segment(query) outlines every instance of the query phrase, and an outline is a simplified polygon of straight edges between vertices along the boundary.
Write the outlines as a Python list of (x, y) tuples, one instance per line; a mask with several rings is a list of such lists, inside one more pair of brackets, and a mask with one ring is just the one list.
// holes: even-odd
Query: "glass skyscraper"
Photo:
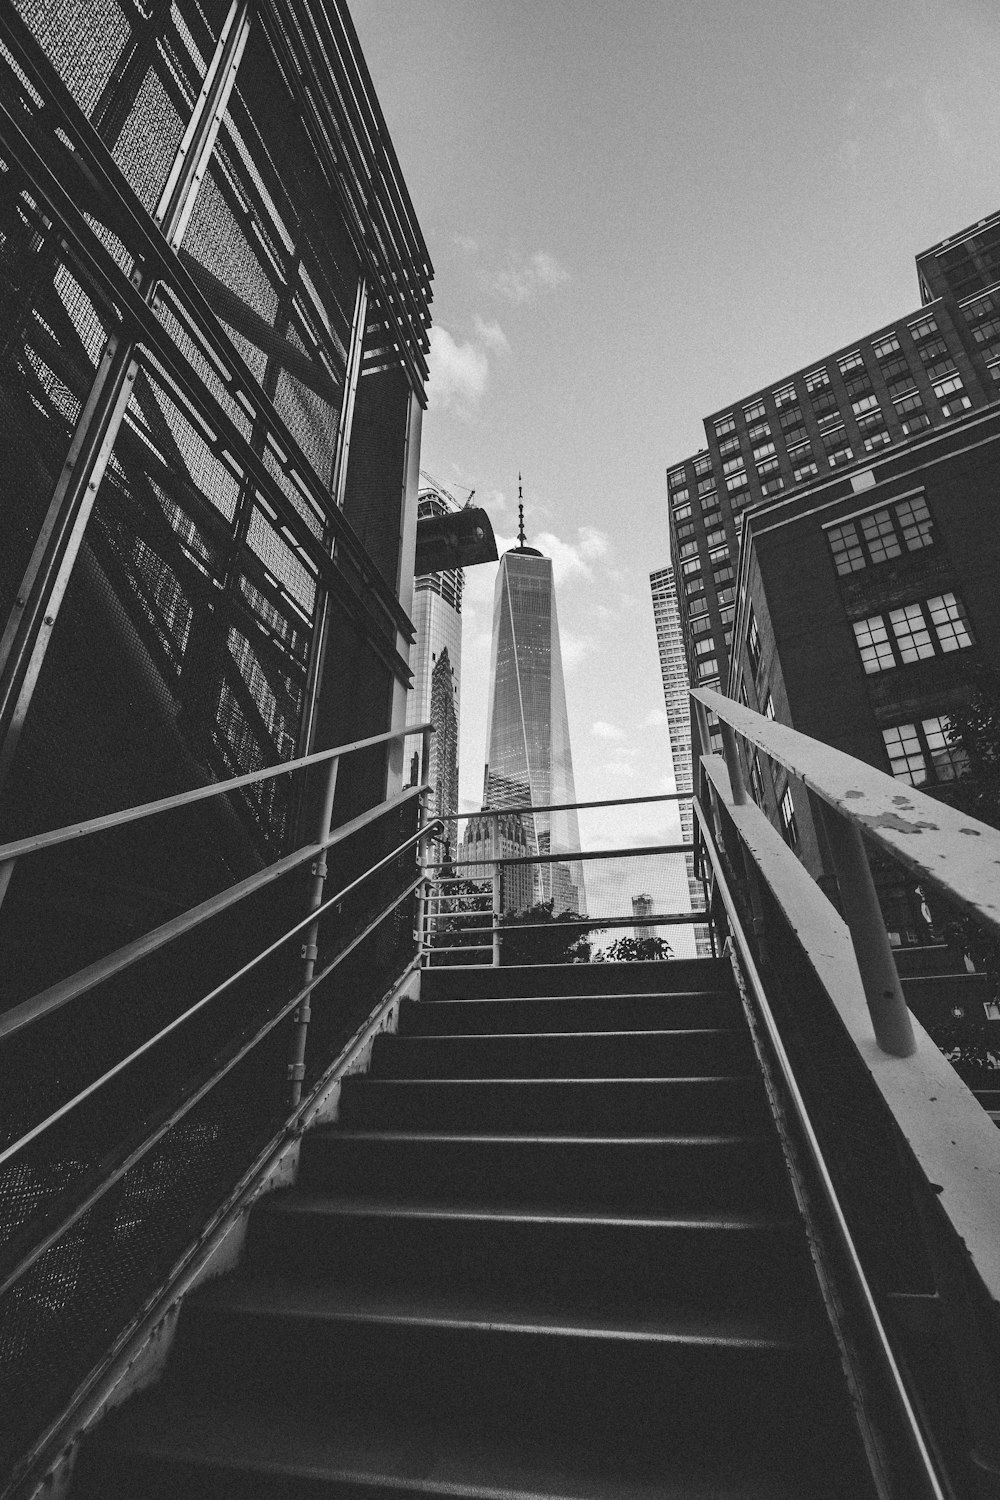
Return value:
[[(462, 628), (461, 608), (465, 577), (463, 568), (451, 568), (415, 577), (412, 615), (416, 638), (412, 660), (414, 680), (407, 716), (411, 723), (433, 721), (436, 731), (431, 737), (428, 777), (431, 787), (430, 814), (446, 818), (446, 836), (452, 852), (457, 844), (456, 826), (450, 817), (458, 811), (458, 743), (460, 700)], [(457, 509), (456, 503), (436, 489), (424, 489), (419, 494), (418, 518), (448, 513)], [(407, 760), (411, 767), (411, 782), (418, 778), (419, 737), (412, 737), (406, 744)]]
[[(553, 575), (552, 560), (524, 544), (522, 529), (520, 545), (502, 555), (495, 588), (487, 743), (483, 804), (486, 809), (571, 803), (576, 801)], [(543, 863), (535, 867), (533, 901), (553, 901), (554, 911), (587, 912), (582, 864), (575, 861)], [(576, 810), (523, 815), (528, 849), (539, 854), (580, 849)]]

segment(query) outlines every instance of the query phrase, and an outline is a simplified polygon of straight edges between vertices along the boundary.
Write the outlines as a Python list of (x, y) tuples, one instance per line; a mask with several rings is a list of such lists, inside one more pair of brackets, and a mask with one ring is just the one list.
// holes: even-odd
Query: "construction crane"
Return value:
[(450, 500), (457, 509), (463, 509), (469, 506), (475, 494), (475, 488), (471, 489), (464, 503), (458, 501), (456, 497), (436, 478), (424, 470), (420, 470), (420, 478), (426, 481), (436, 490)]

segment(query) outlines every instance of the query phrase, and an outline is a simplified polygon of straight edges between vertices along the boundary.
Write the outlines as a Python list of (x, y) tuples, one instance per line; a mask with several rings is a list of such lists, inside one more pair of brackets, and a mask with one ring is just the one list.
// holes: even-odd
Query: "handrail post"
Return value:
[(0, 861), (0, 906), (2, 906), (4, 900), (12, 878), (17, 861), (15, 857), (4, 861)]
[(491, 923), (492, 929), (492, 956), (491, 963), (493, 967), (500, 967), (500, 926), (501, 904), (501, 881), (499, 813), (492, 813), (490, 820), (491, 848), (493, 858), (492, 877)]
[[(287, 1097), (289, 1106), (294, 1108), (300, 1103), (305, 1069), (305, 1056), (308, 1027), (311, 1016), (311, 991), (304, 998), (292, 1016), (293, 1030), (287, 1069)], [(330, 834), (339, 765), (339, 755), (329, 762), (321, 809), (316, 830), (316, 842), (323, 842)], [(309, 985), (314, 978), (318, 948), (319, 918), (306, 929), (301, 954), (303, 961), (303, 985)], [(324, 848), (311, 867), (312, 881), (309, 897), (309, 911), (316, 911), (322, 904), (327, 868), (326, 852)]]
[(877, 1042), (882, 1051), (894, 1056), (907, 1057), (917, 1050), (909, 1015), (885, 926), (861, 833), (856, 823), (824, 803), (823, 815), (838, 883), (844, 918), (850, 931)]
[(724, 720), (720, 720), (724, 754), (730, 782), (733, 803), (737, 806), (747, 805), (748, 797), (739, 754), (736, 733), (733, 727)]
[[(417, 855), (422, 877), (417, 895), (415, 935), (417, 967), (426, 967), (429, 956), (429, 950), (427, 941), (429, 912), (431, 897), (431, 880), (428, 873), (429, 853), (429, 844), (426, 837), (422, 837), (417, 846)], [(429, 821), (430, 790), (428, 786), (430, 763), (430, 736), (433, 731), (430, 727), (424, 727), (421, 738), (421, 759), (420, 778), (423, 789), (419, 795), (418, 819), (420, 830), (426, 829)]]

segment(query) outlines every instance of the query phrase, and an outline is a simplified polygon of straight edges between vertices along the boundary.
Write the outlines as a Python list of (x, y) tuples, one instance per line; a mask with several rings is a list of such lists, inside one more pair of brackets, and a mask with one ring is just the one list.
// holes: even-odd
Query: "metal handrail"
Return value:
[(471, 812), (449, 814), (448, 821), (458, 821), (514, 813), (528, 813), (588, 809), (659, 802), (692, 801), (694, 793), (689, 791), (627, 798), (621, 798), (559, 804), (518, 805), (498, 807), (490, 806)]
[[(0, 1168), (25, 1147), (181, 1026), (239, 980), (243, 978), (292, 938), (306, 929), (330, 908), (344, 899), (373, 875), (421, 841), (426, 830), (422, 828), (350, 883), (317, 907), (199, 1000), (142, 1043), (24, 1135), (0, 1152)], [(380, 804), (381, 810), (385, 810), (387, 804)]]
[(483, 866), (535, 864), (540, 863), (574, 863), (580, 861), (663, 854), (680, 854), (693, 852), (693, 843), (674, 843), (661, 845), (637, 846), (627, 848), (591, 851), (564, 851), (522, 856), (500, 856), (492, 858), (467, 859), (463, 858), (427, 864), (425, 868), (429, 870), (479, 867)]
[(0, 1015), (0, 1040), (4, 1040), (75, 999), (213, 917), (314, 859), (328, 849), (352, 836), (385, 813), (420, 795), (424, 788), (409, 788), (338, 828), (325, 839), (308, 844), (165, 923)]
[(213, 783), (151, 802), (0, 845), (0, 864), (35, 852), (118, 827), (183, 806), (189, 805), (313, 765), (317, 765), (377, 745), (433, 730), (433, 724), (428, 721), (383, 733), (222, 781)]
[(1000, 884), (997, 877), (1000, 866), (1000, 831), (967, 814), (956, 810), (844, 752), (757, 713), (711, 689), (691, 689), (692, 697), (740, 735), (782, 766), (814, 794), (915, 875), (935, 887), (996, 934), (1000, 935)]
[(694, 810), (713, 872), (715, 885), (725, 909), (733, 943), (739, 954), (740, 968), (765, 1031), (805, 1148), (816, 1176), (863, 1310), (905, 1425), (905, 1429), (927, 1485), (927, 1493), (935, 1500), (948, 1500), (947, 1490), (943, 1489), (865, 1272), (821, 1147), (800, 1090), (730, 890), (726, 880), (709, 823), (699, 801), (694, 800)]

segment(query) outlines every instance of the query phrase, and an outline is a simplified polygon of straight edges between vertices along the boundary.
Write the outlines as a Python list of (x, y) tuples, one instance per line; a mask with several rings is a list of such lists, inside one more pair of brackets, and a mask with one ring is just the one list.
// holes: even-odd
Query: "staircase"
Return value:
[(405, 1002), (397, 1035), (377, 1038), (369, 1073), (344, 1080), (338, 1125), (316, 1128), (304, 1139), (298, 1185), (253, 1209), (248, 1252), (238, 1272), (206, 1285), (186, 1301), (163, 1381), (104, 1422), (83, 1447), (74, 1500), (369, 1500), (373, 1497), (473, 1496), (493, 1500), (751, 1500), (865, 1500), (873, 1493), (738, 999), (722, 961), (684, 960), (660, 963), (425, 971), (422, 1000)]

